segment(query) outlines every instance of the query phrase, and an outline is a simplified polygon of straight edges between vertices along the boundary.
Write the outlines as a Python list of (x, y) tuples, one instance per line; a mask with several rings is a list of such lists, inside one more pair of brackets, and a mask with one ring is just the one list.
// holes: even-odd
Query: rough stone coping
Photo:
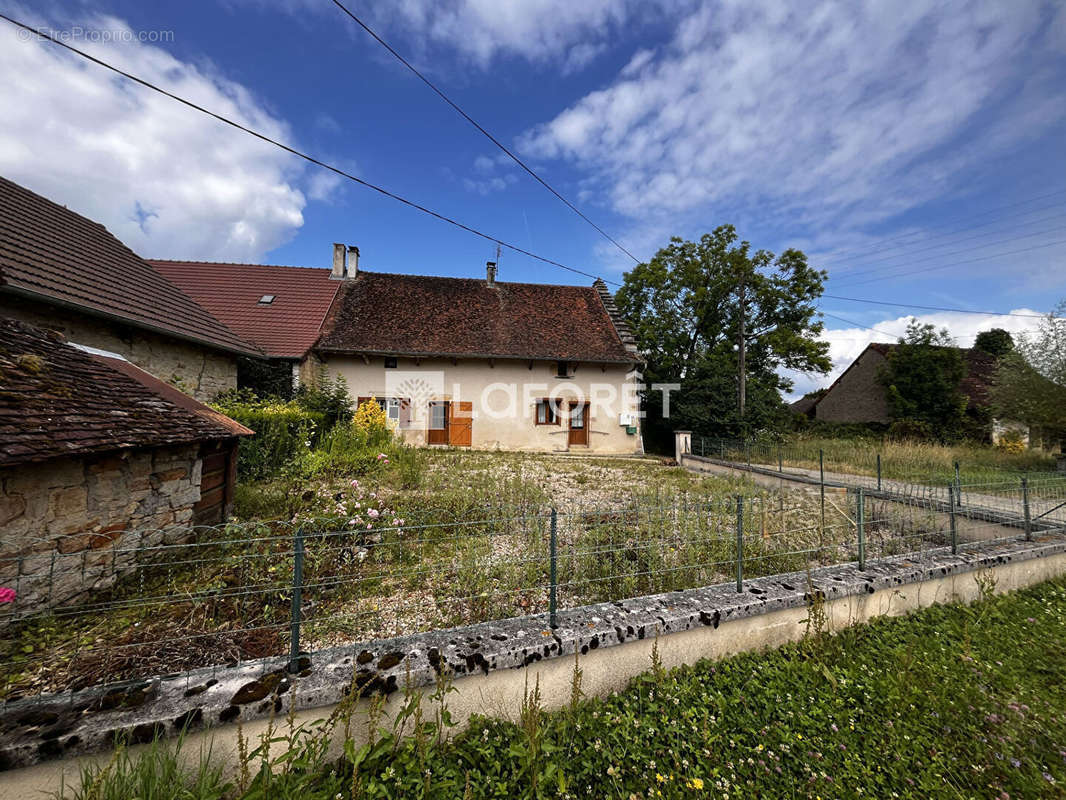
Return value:
[(957, 556), (942, 548), (870, 562), (862, 572), (855, 563), (745, 580), (743, 594), (731, 583), (586, 606), (558, 613), (558, 628), (549, 629), (546, 615), (523, 617), (328, 649), (301, 657), (299, 674), (288, 674), (286, 658), (263, 659), (235, 666), (208, 668), (127, 683), (10, 702), (0, 710), (0, 771), (48, 760), (107, 750), (123, 735), (132, 743), (148, 742), (157, 736), (277, 715), (281, 719), (295, 703), (295, 711), (329, 707), (341, 701), (354, 685), (363, 695), (388, 694), (403, 687), (408, 679), (417, 687), (432, 685), (445, 666), (457, 677), (520, 667), (541, 661), (701, 627), (809, 605), (811, 587), (828, 600), (865, 594), (1008, 563), (1043, 558), (1066, 551), (1066, 534), (1040, 534), (1035, 541), (1001, 541), (968, 545)]

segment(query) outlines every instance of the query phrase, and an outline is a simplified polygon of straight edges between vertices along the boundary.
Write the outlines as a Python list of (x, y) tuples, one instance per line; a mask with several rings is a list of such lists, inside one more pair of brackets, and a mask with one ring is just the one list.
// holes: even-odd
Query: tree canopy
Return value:
[[(823, 327), (813, 303), (822, 295), (825, 273), (810, 266), (804, 252), (791, 248), (778, 255), (764, 249), (753, 252), (749, 242), (740, 240), (733, 225), (724, 225), (692, 242), (675, 237), (649, 261), (627, 273), (615, 299), (632, 329), (646, 361), (646, 381), (681, 384), (681, 390), (671, 398), (671, 419), (661, 420), (661, 395), (653, 391), (647, 396), (646, 443), (650, 449), (663, 448), (672, 429), (687, 428), (704, 435), (734, 436), (781, 424), (788, 417), (780, 393), (791, 388), (791, 382), (776, 372), (780, 369), (822, 373), (829, 371), (828, 344), (817, 339)], [(748, 403), (743, 421), (738, 414), (738, 348), (740, 340), (742, 296)]]
[(1009, 332), (1000, 328), (994, 328), (987, 331), (979, 332), (975, 338), (974, 347), (997, 358), (1004, 356), (1014, 350), (1014, 340)]
[(878, 378), (885, 387), (890, 416), (894, 422), (913, 421), (923, 423), (945, 440), (959, 436), (964, 425), (967, 399), (959, 387), (967, 369), (962, 353), (946, 329), (937, 330), (932, 324), (922, 325), (912, 318), (904, 335), (890, 352)]
[(1066, 431), (1066, 317), (1066, 301), (1062, 301), (1041, 323), (1034, 334), (1019, 334), (1014, 351), (1000, 360), (992, 393), (992, 401), (995, 412), (1002, 418), (1022, 421), (1043, 430), (1056, 438), (1062, 439)]

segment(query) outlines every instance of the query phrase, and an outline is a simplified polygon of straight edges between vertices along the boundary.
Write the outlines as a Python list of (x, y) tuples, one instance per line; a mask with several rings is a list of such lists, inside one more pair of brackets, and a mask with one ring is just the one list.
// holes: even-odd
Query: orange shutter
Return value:
[(472, 438), (472, 402), (466, 401), (453, 402), (449, 424), (449, 444), (453, 446), (471, 446)]

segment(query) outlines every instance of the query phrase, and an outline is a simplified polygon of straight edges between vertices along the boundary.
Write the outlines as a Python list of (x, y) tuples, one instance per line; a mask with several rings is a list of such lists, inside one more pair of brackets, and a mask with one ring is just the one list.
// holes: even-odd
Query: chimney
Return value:
[(493, 261), (488, 261), (486, 264), (486, 279), (487, 285), (491, 286), (495, 284), (497, 269), (497, 263)]
[(340, 280), (345, 277), (346, 268), (345, 245), (338, 243), (333, 243), (333, 255), (331, 275), (331, 279)]
[(359, 266), (359, 258), (360, 252), (358, 247), (354, 245), (349, 245), (347, 249), (348, 253), (347, 265), (345, 273), (345, 277), (350, 279), (357, 278)]

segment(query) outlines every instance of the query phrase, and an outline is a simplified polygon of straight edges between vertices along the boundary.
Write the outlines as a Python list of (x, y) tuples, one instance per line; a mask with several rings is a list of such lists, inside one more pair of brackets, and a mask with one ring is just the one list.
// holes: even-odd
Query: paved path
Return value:
[[(966, 514), (1000, 514), (1024, 519), (1024, 501), (1020, 475), (1016, 481), (1003, 481), (961, 486), (958, 508)], [(827, 486), (858, 488), (884, 492), (898, 497), (947, 504), (950, 499), (947, 485), (940, 486), (883, 478), (878, 487), (877, 476), (827, 471), (823, 475)], [(1040, 526), (1047, 525), (1066, 526), (1066, 476), (1050, 473), (1029, 475), (1029, 498), (1030, 518)], [(817, 486), (820, 479), (819, 470), (785, 465), (780, 471), (777, 464), (752, 463), (751, 467), (764, 475), (803, 481)], [(748, 471), (748, 464), (694, 456), (735, 470)]]

